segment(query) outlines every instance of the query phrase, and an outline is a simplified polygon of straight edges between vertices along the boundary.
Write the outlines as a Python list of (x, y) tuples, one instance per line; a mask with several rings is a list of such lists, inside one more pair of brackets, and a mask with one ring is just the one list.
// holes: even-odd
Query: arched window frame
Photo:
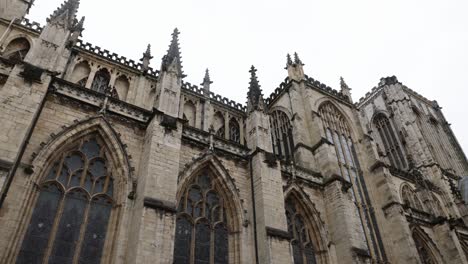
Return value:
[(420, 210), (418, 211), (424, 212), (425, 208), (419, 197), (415, 191), (408, 184), (404, 184), (401, 189), (401, 198), (403, 202), (413, 209)]
[(213, 121), (214, 123), (217, 117), (219, 119), (221, 124), (215, 124), (213, 125), (218, 125), (216, 128), (216, 126), (214, 127), (215, 131), (215, 135), (223, 139), (225, 138), (225, 120), (223, 114), (220, 112), (216, 112), (214, 116), (214, 120)]
[(390, 119), (383, 113), (379, 113), (374, 117), (373, 122), (374, 127), (376, 128), (381, 142), (384, 148), (385, 152), (385, 156), (388, 158), (391, 165), (396, 168), (403, 170), (407, 168), (407, 162), (405, 156), (406, 156), (399, 139), (395, 132), (394, 127)]
[(294, 151), (293, 128), (289, 116), (284, 112), (280, 110), (274, 110), (270, 115), (270, 124), (272, 131), (272, 138), (273, 148), (274, 152), (278, 158), (287, 160), (293, 158)]
[[(16, 63), (20, 61), (23, 61), (29, 52), (31, 48), (31, 43), (29, 39), (23, 36), (18, 36), (9, 41), (2, 55), (7, 58)], [(16, 50), (9, 50), (10, 46), (20, 41), (27, 45), (25, 45), (26, 47), (22, 49)]]
[(240, 143), (240, 126), (237, 120), (234, 117), (230, 119), (229, 124), (229, 140), (233, 141), (237, 143)]
[[(176, 232), (174, 250), (174, 264), (190, 264), (197, 263), (218, 264), (229, 263), (229, 247), (230, 219), (227, 217), (231, 214), (226, 204), (226, 198), (222, 186), (213, 173), (207, 166), (194, 174), (184, 187), (178, 203), (177, 212)], [(200, 230), (204, 231), (205, 235), (196, 233)], [(209, 239), (206, 235), (209, 231)], [(208, 262), (196, 262), (204, 260)], [(210, 241), (203, 240), (203, 237)], [(197, 240), (202, 237), (202, 241)], [(206, 254), (208, 248), (208, 256)]]
[[(69, 199), (82, 200), (86, 203), (83, 213), (82, 221), (78, 228), (78, 239), (73, 247), (73, 258), (88, 263), (100, 263), (106, 251), (105, 246), (114, 234), (111, 230), (114, 224), (117, 213), (115, 209), (117, 192), (115, 184), (115, 177), (118, 173), (107, 146), (98, 132), (93, 132), (72, 141), (68, 140), (66, 145), (55, 152), (39, 181), (38, 188), (34, 192), (35, 207), (30, 218), (27, 222), (28, 227), (24, 236), (17, 263), (30, 263), (23, 251), (28, 249), (27, 246), (29, 231), (32, 227), (35, 220), (36, 209), (41, 200), (41, 196), (54, 185), (61, 198), (57, 200), (58, 202), (50, 232), (51, 236), (47, 236), (47, 246), (43, 255), (39, 254), (44, 259), (56, 258), (65, 251), (56, 247), (59, 236), (64, 229), (62, 223), (64, 221), (70, 221), (69, 215), (66, 210), (69, 197), (77, 197)], [(86, 240), (100, 238), (101, 250), (96, 250), (101, 255), (96, 259), (85, 259), (92, 256), (85, 254), (94, 251), (88, 247)], [(99, 230), (99, 225), (93, 225), (97, 220), (100, 212), (108, 214), (105, 221), (105, 227)], [(91, 149), (93, 139), (98, 143), (99, 151)], [(80, 167), (73, 167), (70, 162), (80, 160)], [(93, 177), (92, 185), (87, 184), (89, 177)], [(105, 208), (99, 208), (98, 204), (107, 204)], [(34, 251), (37, 251), (38, 244), (33, 244)], [(104, 162), (105, 167), (95, 165)]]
[(109, 72), (106, 68), (102, 68), (98, 71), (97, 71), (95, 75), (90, 89), (101, 93), (105, 93), (109, 86), (111, 76)]
[(419, 227), (414, 227), (416, 228), (413, 228), (412, 236), (418, 255), (419, 259), (421, 262), (421, 264), (436, 264), (441, 263), (439, 255), (434, 251), (437, 251), (432, 241)]

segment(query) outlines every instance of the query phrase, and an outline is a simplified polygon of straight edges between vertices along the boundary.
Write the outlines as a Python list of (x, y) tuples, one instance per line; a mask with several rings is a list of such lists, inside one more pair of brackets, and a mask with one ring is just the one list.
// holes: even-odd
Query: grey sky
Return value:
[[(339, 88), (339, 76), (342, 75), (353, 90), (353, 100), (357, 100), (378, 83), (380, 77), (396, 75), (402, 83), (430, 99), (438, 101), (463, 148), (468, 151), (468, 128), (467, 109), (468, 99), (468, 2), (462, 0), (430, 1), (408, 0), (377, 1), (291, 0), (287, 1), (267, 0), (238, 0), (234, 1), (204, 0), (191, 1), (187, 0), (153, 1), (146, 0), (120, 1), (116, 0), (81, 0), (79, 15), (86, 16), (84, 40), (135, 60), (139, 60), (148, 43), (152, 43), (153, 58), (151, 66), (159, 68), (160, 60), (167, 49), (173, 28), (178, 27), (181, 32), (180, 40), (186, 81), (198, 85), (202, 80), (205, 68), (209, 68), (213, 82), (213, 91), (244, 104), (249, 80), (249, 68), (253, 63), (258, 69), (259, 80), (267, 97), (286, 76), (285, 65), (286, 53), (297, 51), (305, 65), (306, 74), (334, 88)], [(37, 0), (28, 17), (44, 25), (46, 17), (64, 0)]]

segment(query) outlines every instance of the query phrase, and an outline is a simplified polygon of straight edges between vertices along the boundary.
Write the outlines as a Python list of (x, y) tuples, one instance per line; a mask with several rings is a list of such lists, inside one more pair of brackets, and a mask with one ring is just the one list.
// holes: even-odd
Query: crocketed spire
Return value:
[(251, 66), (250, 72), (251, 74), (249, 86), (249, 90), (247, 96), (248, 101), (247, 102), (247, 108), (248, 112), (254, 111), (255, 110), (259, 110), (263, 111), (264, 109), (264, 104), (262, 91), (260, 87), (256, 73), (257, 70), (256, 70), (254, 66)]
[(76, 16), (79, 7), (80, 1), (81, 0), (67, 0), (58, 7), (53, 13), (47, 20), (48, 23), (53, 24), (58, 24), (65, 27), (69, 29), (73, 29), (79, 22), (77, 21)]
[(205, 72), (205, 75), (202, 83), (201, 84), (206, 95), (208, 96), (210, 91), (210, 86), (213, 82), (211, 81), (208, 68), (207, 68)]
[(163, 57), (162, 62), (162, 70), (164, 71), (168, 69), (171, 64), (175, 64), (177, 70), (179, 74), (183, 77), (184, 77), (182, 69), (181, 52), (180, 52), (178, 35), (180, 34), (180, 33), (177, 28), (175, 28), (172, 34), (172, 39), (167, 54)]

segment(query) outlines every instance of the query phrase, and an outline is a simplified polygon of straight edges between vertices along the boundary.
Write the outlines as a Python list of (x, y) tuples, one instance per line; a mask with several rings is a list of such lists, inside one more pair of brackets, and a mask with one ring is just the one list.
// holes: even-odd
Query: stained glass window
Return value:
[(316, 264), (315, 252), (310, 235), (310, 232), (304, 221), (304, 212), (300, 209), (292, 198), (288, 198), (286, 201), (286, 212), (288, 228), (288, 231), (291, 238), (291, 244), (294, 262), (294, 264)]
[(100, 263), (113, 203), (112, 195), (113, 183), (105, 150), (101, 142), (95, 134), (73, 142), (52, 164), (41, 186), (37, 201), (16, 262), (17, 264), (44, 263), (54, 264), (73, 263), (73, 259), (78, 259), (80, 263)]
[(174, 252), (174, 264), (228, 264), (228, 235), (227, 222), (223, 199), (219, 195), (219, 190), (211, 174), (208, 170), (204, 170), (198, 176), (194, 178), (185, 191), (179, 203), (177, 216)]

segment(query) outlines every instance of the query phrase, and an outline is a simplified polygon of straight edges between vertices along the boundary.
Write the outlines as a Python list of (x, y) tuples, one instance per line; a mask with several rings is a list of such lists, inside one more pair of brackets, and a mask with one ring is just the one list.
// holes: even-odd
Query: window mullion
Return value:
[(91, 197), (89, 202), (88, 200), (87, 208), (86, 208), (84, 213), (82, 226), (80, 228), (80, 235), (77, 241), (75, 248), (74, 258), (73, 259), (73, 263), (78, 264), (79, 259), (83, 241), (84, 240), (84, 236), (86, 232), (88, 221), (88, 217), (92, 201), (92, 199)]
[(58, 228), (62, 215), (66, 198), (67, 194), (65, 191), (62, 195), (61, 201), (59, 203), (58, 209), (54, 221), (50, 236), (48, 240), (48, 244), (46, 249), (44, 253), (44, 256), (43, 263), (48, 263), (48, 260), (51, 254), (52, 249), (55, 241), (55, 238)]

